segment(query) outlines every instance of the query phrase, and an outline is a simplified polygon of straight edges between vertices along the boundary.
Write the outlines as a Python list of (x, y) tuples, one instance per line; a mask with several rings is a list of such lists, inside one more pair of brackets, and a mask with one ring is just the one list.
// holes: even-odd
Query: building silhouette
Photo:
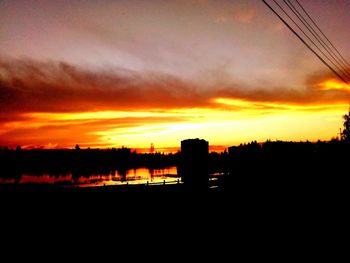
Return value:
[(151, 151), (148, 153), (153, 154), (155, 153), (155, 148), (153, 143), (151, 143), (150, 150)]
[(201, 139), (189, 139), (181, 141), (181, 160), (179, 169), (180, 174), (185, 185), (189, 186), (191, 188), (203, 189), (207, 189), (209, 180), (208, 163), (209, 149), (209, 145), (208, 141)]

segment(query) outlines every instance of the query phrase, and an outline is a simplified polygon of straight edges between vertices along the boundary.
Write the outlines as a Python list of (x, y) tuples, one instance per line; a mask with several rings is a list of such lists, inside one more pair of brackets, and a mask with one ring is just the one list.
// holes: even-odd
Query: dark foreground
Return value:
[(34, 199), (36, 202), (65, 201), (63, 202), (81, 200), (94, 202), (98, 200), (111, 203), (116, 206), (124, 204), (142, 202), (149, 200), (156, 200), (160, 203), (166, 200), (183, 201), (181, 200), (201, 199), (206, 200), (215, 199), (223, 202), (240, 203), (274, 203), (282, 205), (286, 203), (314, 202), (315, 206), (318, 203), (337, 205), (349, 201), (350, 193), (349, 189), (350, 185), (347, 176), (338, 176), (334, 175), (326, 176), (301, 175), (297, 176), (258, 176), (249, 175), (242, 177), (237, 177), (224, 176), (204, 187), (196, 185), (187, 185), (183, 183), (177, 184), (141, 185), (122, 185), (87, 187), (80, 187), (76, 186), (64, 187), (59, 185), (43, 184), (8, 184), (0, 185), (0, 195), (2, 204), (15, 202), (20, 203), (30, 202)]
[[(103, 208), (107, 211), (116, 212), (124, 216), (129, 213), (125, 210), (140, 211), (143, 215), (157, 214), (163, 211), (177, 211), (188, 208), (191, 214), (200, 207), (214, 216), (218, 210), (238, 215), (258, 211), (254, 218), (267, 211), (277, 214), (283, 211), (291, 215), (295, 211), (309, 212), (318, 209), (328, 215), (336, 214), (337, 211), (348, 211), (350, 197), (349, 168), (350, 148), (349, 144), (338, 141), (330, 142), (304, 143), (282, 142), (267, 142), (262, 145), (255, 143), (230, 148), (228, 153), (204, 155), (194, 154), (186, 159), (186, 155), (171, 156), (159, 155), (139, 156), (123, 150), (119, 152), (80, 151), (14, 151), (4, 150), (2, 156), (3, 174), (17, 175), (26, 172), (64, 174), (70, 171), (78, 176), (82, 174), (97, 174), (101, 171), (107, 172), (121, 167), (114, 167), (117, 160), (123, 160), (124, 168), (138, 164), (150, 163), (160, 165), (177, 165), (185, 184), (145, 186), (147, 185), (108, 186), (83, 188), (79, 187), (63, 187), (52, 185), (19, 184), (7, 185), (0, 185), (1, 208), (8, 207), (14, 210), (28, 210), (28, 215), (32, 214), (33, 208), (40, 207), (41, 211), (56, 210), (88, 211)], [(220, 171), (226, 174), (217, 181), (214, 188), (202, 183), (208, 174), (208, 170), (211, 172)], [(183, 159), (189, 162), (179, 162)]]
[[(148, 242), (157, 233), (169, 240), (177, 235), (182, 241), (194, 236), (198, 238), (217, 234), (221, 239), (206, 240), (210, 243), (223, 242), (222, 235), (233, 239), (239, 231), (245, 239), (250, 239), (251, 234), (258, 235), (263, 231), (263, 238), (271, 236), (271, 229), (283, 236), (286, 230), (302, 241), (299, 235), (311, 232), (314, 237), (322, 236), (326, 233), (325, 229), (334, 229), (341, 234), (349, 205), (349, 184), (340, 179), (310, 180), (300, 180), (269, 178), (260, 178), (251, 176), (247, 179), (224, 179), (218, 182), (218, 187), (196, 189), (183, 184), (147, 186), (143, 185), (115, 186), (80, 188), (71, 188), (53, 187), (49, 185), (4, 185), (0, 187), (1, 219), (2, 225), (11, 232), (15, 229), (32, 232), (35, 237), (39, 228), (50, 236), (54, 232), (60, 232), (63, 227), (66, 240), (70, 240), (71, 236), (80, 233), (79, 237), (89, 236), (90, 232), (100, 233), (120, 240), (121, 236), (132, 238), (143, 236)], [(164, 238), (156, 241), (163, 244)]]

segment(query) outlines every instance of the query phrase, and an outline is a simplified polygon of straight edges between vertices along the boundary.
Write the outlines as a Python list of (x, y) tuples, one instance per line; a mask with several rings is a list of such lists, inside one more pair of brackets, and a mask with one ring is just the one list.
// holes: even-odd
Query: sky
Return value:
[[(274, 140), (303, 141), (328, 140), (337, 136), (342, 125), (342, 117), (348, 110), (350, 98), (350, 87), (342, 82), (296, 38), (260, 0), (233, 1), (223, 0), (119, 0), (114, 1), (72, 0), (11, 0), (0, 0), (0, 146), (32, 148), (39, 147), (49, 148), (74, 147), (76, 143), (83, 147), (101, 148), (112, 147), (148, 148), (153, 143), (156, 150), (168, 147), (178, 147), (181, 140), (189, 138), (202, 138), (208, 140), (210, 144), (225, 147), (255, 140), (259, 141)], [(299, 0), (324, 32), (346, 59), (350, 61), (350, 0)]]

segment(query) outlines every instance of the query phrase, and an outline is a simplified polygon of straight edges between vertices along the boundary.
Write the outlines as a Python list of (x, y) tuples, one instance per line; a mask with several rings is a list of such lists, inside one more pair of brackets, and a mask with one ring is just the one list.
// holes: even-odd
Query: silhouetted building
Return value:
[(230, 155), (234, 155), (238, 148), (237, 146), (230, 146), (232, 147), (228, 147), (228, 154)]
[(187, 185), (194, 188), (207, 188), (209, 179), (208, 165), (209, 143), (202, 139), (189, 139), (181, 141), (181, 157), (180, 172), (183, 182)]
[(150, 153), (153, 154), (154, 154), (155, 150), (154, 144), (152, 143), (151, 142)]

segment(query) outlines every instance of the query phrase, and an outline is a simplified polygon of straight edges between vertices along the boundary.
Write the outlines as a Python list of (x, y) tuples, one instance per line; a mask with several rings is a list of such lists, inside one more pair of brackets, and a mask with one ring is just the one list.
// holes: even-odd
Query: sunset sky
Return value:
[[(182, 139), (199, 137), (208, 140), (211, 145), (231, 146), (243, 142), (273, 140), (314, 141), (318, 139), (328, 140), (339, 135), (343, 115), (347, 112), (350, 100), (350, 87), (341, 81), (296, 38), (260, 0), (233, 1), (223, 0), (95, 0), (0, 0), (0, 147), (21, 145), (25, 148), (38, 147), (52, 148), (71, 147), (78, 143), (82, 147), (114, 147), (147, 148), (153, 143), (156, 149), (179, 146)], [(299, 0), (346, 59), (350, 61), (350, 0)]]

